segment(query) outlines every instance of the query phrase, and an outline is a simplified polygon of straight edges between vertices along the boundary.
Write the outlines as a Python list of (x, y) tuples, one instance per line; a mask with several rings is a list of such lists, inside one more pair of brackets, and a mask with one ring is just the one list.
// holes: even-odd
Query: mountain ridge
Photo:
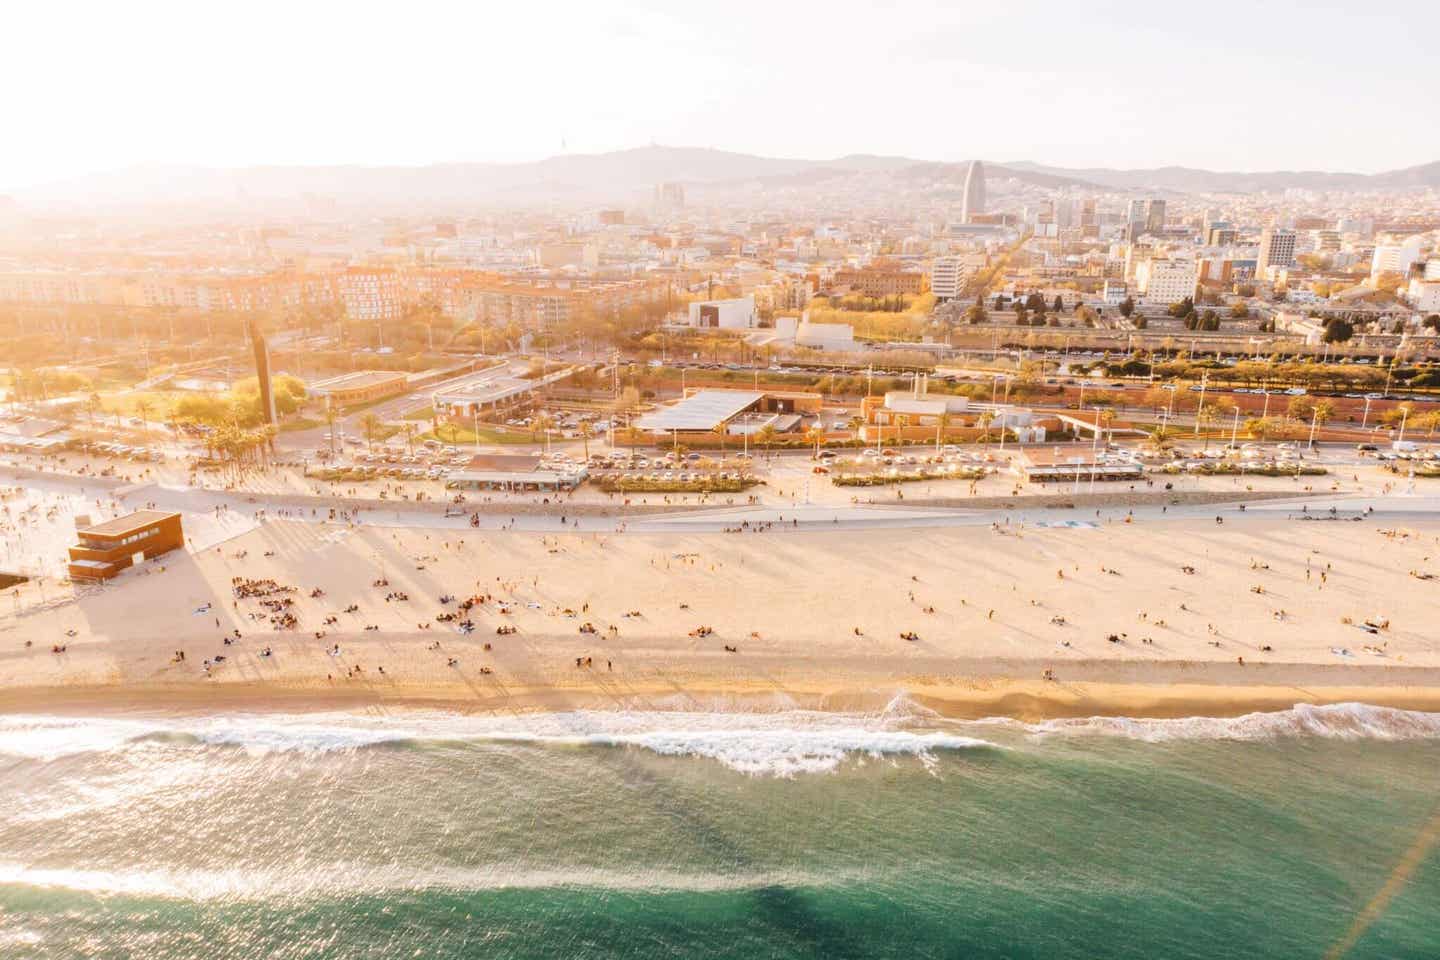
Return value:
[[(315, 197), (382, 208), (542, 201), (552, 199), (623, 203), (640, 200), (659, 182), (678, 182), (700, 191), (747, 186), (801, 188), (840, 178), (889, 178), (913, 185), (948, 182), (962, 176), (967, 162), (930, 161), (893, 155), (852, 154), (829, 160), (772, 157), (708, 148), (651, 145), (616, 151), (558, 155), (527, 163), (451, 162), (423, 165), (259, 165), (232, 169), (191, 165), (146, 165), (67, 179), (9, 193), (27, 210), (125, 207), (131, 205), (213, 204), (234, 206), (301, 201)], [(1014, 177), (1037, 186), (1190, 193), (1255, 193), (1296, 188), (1322, 190), (1374, 190), (1440, 187), (1440, 161), (1375, 174), (1317, 171), (1213, 171), (1181, 166), (1128, 170), (1099, 167), (1069, 168), (1020, 160), (984, 163), (991, 178)]]

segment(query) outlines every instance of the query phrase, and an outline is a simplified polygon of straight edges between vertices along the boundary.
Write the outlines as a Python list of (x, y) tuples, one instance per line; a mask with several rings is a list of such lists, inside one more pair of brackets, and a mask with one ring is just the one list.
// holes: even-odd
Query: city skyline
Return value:
[[(1020, 160), (1080, 167), (1142, 168), (1172, 164), (1219, 170), (1318, 169), (1370, 173), (1440, 160), (1440, 134), (1417, 121), (1414, 93), (1429, 84), (1425, 44), (1440, 16), (1421, 4), (1358, 12), (1336, 4), (1313, 5), (1301, 20), (1284, 11), (1220, 3), (1208, 18), (1213, 71), (1175, 52), (1196, 49), (1196, 24), (1143, 5), (1118, 2), (1099, 12), (1040, 2), (981, 12), (912, 2), (884, 15), (840, 9), (817, 18), (800, 11), (754, 7), (771, 34), (807, 37), (799, 52), (779, 57), (748, 30), (746, 16), (703, 10), (681, 17), (659, 5), (631, 7), (624, 15), (561, 3), (479, 12), (446, 4), (428, 18), (395, 22), (347, 18), (341, 31), (331, 7), (285, 8), (281, 32), (262, 3), (252, 18), (223, 24), (230, 43), (208, 43), (220, 23), (173, 4), (152, 4), (136, 14), (65, 4), (15, 13), (15, 33), (43, 41), (20, 46), (0, 69), (0, 80), (20, 91), (12, 122), (36, 135), (0, 161), (0, 192), (155, 162), (210, 166), (520, 162), (561, 154), (598, 153), (654, 142), (711, 146), (778, 157), (837, 157), (858, 153), (896, 154), (934, 161)], [(1383, 35), (1390, 54), (1384, 73), (1344, 71), (1336, 36)], [(92, 28), (69, 39), (69, 56), (89, 63), (84, 82), (53, 70), (54, 52), (42, 38), (59, 36), (82, 11)], [(859, 36), (885, 65), (881, 71), (844, 65)], [(1329, 120), (1302, 124), (1277, 123), (1277, 112), (1299, 109)], [(483, 58), (474, 55), (475, 36), (518, 40), (487, 44)], [(937, 100), (964, 123), (935, 123)], [(887, 116), (885, 135), (857, 118)], [(543, 58), (527, 39), (545, 37)]]

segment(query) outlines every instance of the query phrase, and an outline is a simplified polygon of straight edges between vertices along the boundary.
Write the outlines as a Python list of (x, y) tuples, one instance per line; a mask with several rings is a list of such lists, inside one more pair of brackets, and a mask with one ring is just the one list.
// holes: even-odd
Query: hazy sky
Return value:
[(927, 159), (1032, 160), (1066, 166), (1153, 166), (1175, 164), (1242, 170), (1292, 168), (1375, 171), (1440, 160), (1436, 73), (1440, 4), (1432, 0), (1166, 3), (1107, 0), (804, 3), (769, 2), (472, 0), (464, 3), (154, 2), (46, 2), (8, 5), (0, 79), (7, 136), (0, 143), (0, 190), (148, 162), (235, 166), (269, 163), (423, 163), (463, 160), (532, 160), (563, 151), (596, 152), (653, 142), (822, 159), (855, 152), (900, 154)]

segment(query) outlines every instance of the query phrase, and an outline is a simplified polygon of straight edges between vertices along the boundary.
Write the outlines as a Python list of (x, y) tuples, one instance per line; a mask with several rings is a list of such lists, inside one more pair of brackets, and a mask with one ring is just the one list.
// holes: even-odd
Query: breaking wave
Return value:
[(256, 757), (274, 753), (322, 754), (385, 746), (497, 743), (551, 747), (631, 747), (663, 755), (707, 758), (741, 773), (784, 777), (832, 771), (849, 756), (933, 758), (934, 752), (994, 746), (988, 741), (951, 732), (902, 729), (912, 713), (891, 708), (874, 716), (790, 710), (776, 713), (617, 712), (583, 711), (502, 718), (424, 713), (385, 721), (345, 714), (295, 716), (237, 715), (201, 720), (76, 719), (33, 716), (0, 718), (0, 754), (49, 761), (81, 753), (185, 747), (231, 747)]
[(704, 758), (744, 774), (786, 777), (835, 771), (847, 758), (914, 758), (929, 766), (940, 752), (1006, 747), (1014, 738), (989, 736), (1015, 730), (1031, 738), (1103, 736), (1153, 743), (1181, 741), (1258, 741), (1289, 738), (1395, 741), (1440, 738), (1440, 714), (1351, 703), (1317, 706), (1300, 704), (1286, 710), (1254, 713), (1230, 718), (1198, 717), (1171, 719), (1096, 717), (1027, 723), (1002, 718), (951, 722), (898, 694), (882, 711), (866, 714), (787, 709), (774, 712), (628, 711), (578, 711), (501, 717), (422, 712), (381, 718), (342, 713), (292, 715), (238, 714), (207, 718), (83, 718), (36, 716), (0, 717), (0, 755), (47, 762), (82, 753), (232, 748), (254, 758), (273, 754), (324, 755), (367, 749), (432, 748), (500, 744), (546, 748), (634, 748), (662, 756)]
[(1022, 725), (1026, 731), (1036, 736), (1073, 735), (1113, 736), (1148, 742), (1204, 740), (1261, 741), (1282, 738), (1314, 737), (1349, 740), (1369, 739), (1389, 741), (1440, 738), (1440, 713), (1413, 711), (1351, 702), (1326, 705), (1298, 704), (1287, 710), (1251, 713), (1231, 718), (1199, 717), (1164, 719), (1105, 717), (1054, 720)]

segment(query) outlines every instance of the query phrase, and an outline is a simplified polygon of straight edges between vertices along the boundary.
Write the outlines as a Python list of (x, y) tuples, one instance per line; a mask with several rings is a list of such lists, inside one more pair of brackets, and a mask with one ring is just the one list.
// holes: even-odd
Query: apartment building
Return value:
[(1149, 259), (1138, 264), (1135, 273), (1137, 289), (1146, 300), (1153, 303), (1170, 304), (1195, 295), (1197, 280), (1196, 261), (1185, 259)]
[(1262, 233), (1255, 271), (1256, 276), (1268, 279), (1272, 276), (1272, 269), (1287, 270), (1296, 266), (1296, 231), (1292, 229), (1276, 228), (1265, 228)]
[(958, 256), (936, 257), (932, 264), (930, 274), (930, 289), (937, 299), (943, 301), (953, 299), (960, 295), (969, 279), (974, 272), (974, 263), (971, 258)]
[(351, 320), (375, 322), (398, 319), (402, 312), (402, 284), (398, 272), (392, 268), (369, 267), (349, 267), (337, 277), (337, 290), (346, 314)]
[(1387, 273), (1407, 274), (1411, 266), (1422, 261), (1421, 251), (1422, 246), (1420, 237), (1412, 237), (1400, 242), (1376, 244), (1372, 255), (1371, 276), (1372, 281)]
[(857, 269), (842, 269), (835, 273), (833, 286), (838, 293), (847, 290), (869, 297), (879, 297), (920, 294), (924, 292), (925, 277), (923, 273), (904, 270), (872, 267)]

